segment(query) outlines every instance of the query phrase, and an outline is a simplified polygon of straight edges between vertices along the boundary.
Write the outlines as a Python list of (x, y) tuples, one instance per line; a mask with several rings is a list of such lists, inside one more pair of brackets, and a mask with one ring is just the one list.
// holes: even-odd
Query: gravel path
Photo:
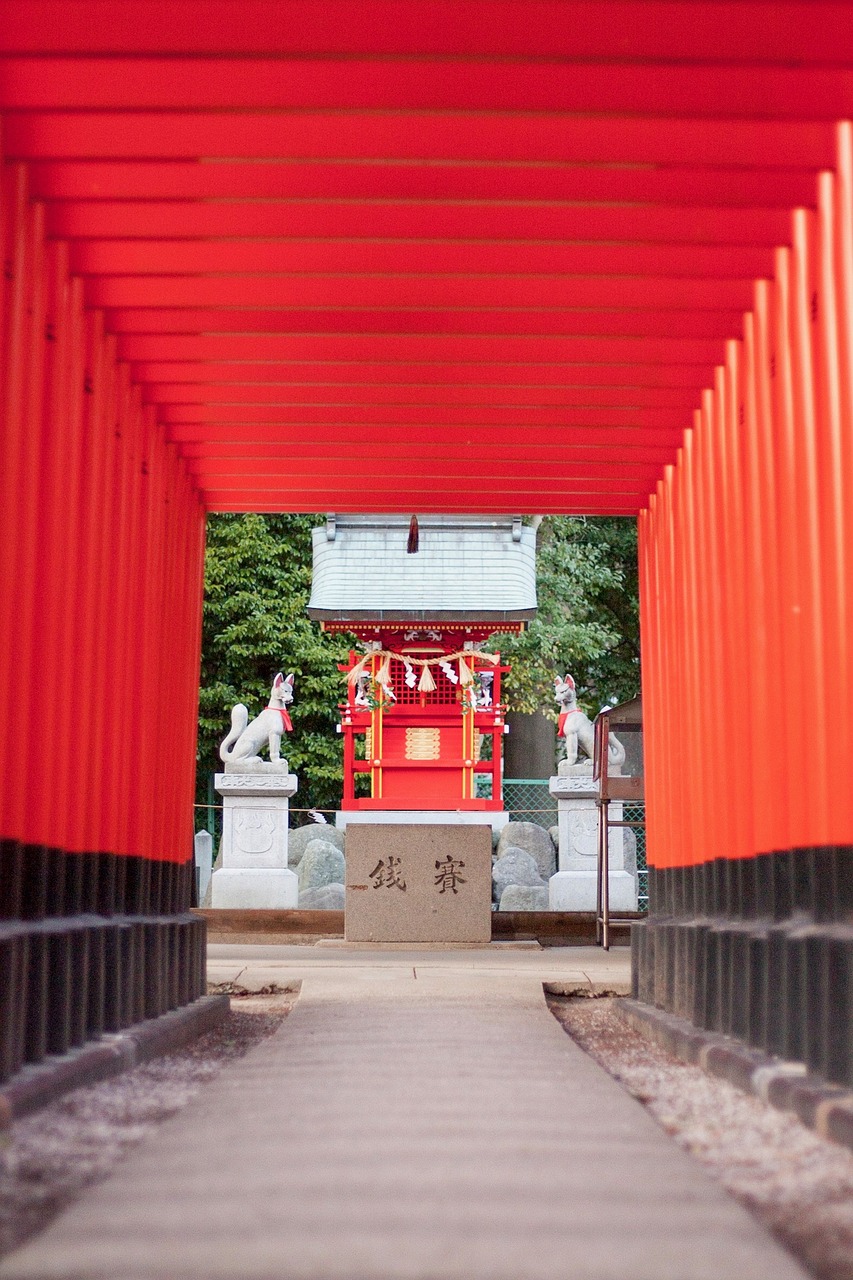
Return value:
[(820, 1280), (853, 1280), (853, 1153), (807, 1130), (793, 1114), (779, 1111), (733, 1086), (671, 1056), (625, 1025), (612, 1010), (612, 1001), (548, 998), (549, 1007), (570, 1035), (653, 1114), (679, 1145), (687, 1149)]
[(6, 1134), (0, 1169), (0, 1257), (49, 1224), (85, 1187), (106, 1177), (120, 1158), (165, 1119), (181, 1110), (226, 1064), (275, 1031), (292, 1007), (297, 993), (289, 992), (233, 1000), (229, 1020), (180, 1052), (157, 1059), (134, 1070), (90, 1087), (79, 1088), (32, 1116), (16, 1122), (10, 1137)]

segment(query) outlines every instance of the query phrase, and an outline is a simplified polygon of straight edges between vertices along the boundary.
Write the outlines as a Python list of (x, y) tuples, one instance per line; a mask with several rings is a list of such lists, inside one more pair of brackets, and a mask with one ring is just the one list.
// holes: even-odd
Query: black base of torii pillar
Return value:
[(743, 860), (721, 858), (692, 867), (649, 870), (649, 914), (647, 920), (632, 926), (633, 997), (686, 1019), (699, 1028), (730, 1035), (782, 1059), (798, 1061), (831, 1082), (853, 1087), (853, 876), (853, 846), (822, 846), (774, 852)]
[(10, 1079), (26, 1064), (36, 1064), (112, 1032), (117, 1032), (191, 1003), (205, 994), (206, 921), (190, 914), (193, 865), (106, 853), (67, 853), (59, 849), (5, 840), (0, 841), (0, 1084)]

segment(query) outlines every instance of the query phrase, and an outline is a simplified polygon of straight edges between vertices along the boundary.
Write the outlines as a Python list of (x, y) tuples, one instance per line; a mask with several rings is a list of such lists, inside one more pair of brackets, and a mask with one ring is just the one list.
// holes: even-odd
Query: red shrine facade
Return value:
[(332, 517), (324, 530), (315, 530), (313, 587), (309, 611), (326, 631), (354, 634), (360, 643), (340, 668), (347, 692), (340, 708), (344, 750), (343, 810), (436, 811), (502, 811), (502, 738), (507, 729), (501, 679), (510, 670), (487, 642), (490, 634), (522, 631), (535, 612), (535, 530), (515, 518), (421, 517), (418, 551), (407, 553), (405, 523), (400, 517)]
[[(414, 628), (403, 623), (350, 627), (367, 646), (378, 646), (367, 655), (353, 650), (341, 671), (347, 674), (347, 700), (341, 707), (341, 730), (344, 736), (344, 808), (367, 809), (503, 810), (501, 737), (506, 730), (500, 678), (510, 669), (501, 664), (499, 653), (477, 652), (494, 627), (458, 624)], [(490, 787), (478, 787), (478, 778), (490, 779)], [(359, 783), (361, 778), (369, 779), (369, 795)]]

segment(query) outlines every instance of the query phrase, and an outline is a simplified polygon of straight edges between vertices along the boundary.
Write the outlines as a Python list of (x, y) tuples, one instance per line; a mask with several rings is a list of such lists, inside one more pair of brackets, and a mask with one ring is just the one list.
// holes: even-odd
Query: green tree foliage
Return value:
[(579, 703), (592, 716), (608, 701), (632, 699), (640, 690), (636, 523), (633, 519), (612, 517), (546, 517), (538, 529), (537, 574), (538, 612), (528, 631), (519, 636), (498, 634), (491, 641), (514, 667), (504, 686), (510, 709), (526, 713), (541, 710), (556, 718), (557, 709), (553, 699), (554, 675), (569, 672), (575, 677)]
[(198, 761), (198, 802), (206, 802), (208, 775), (221, 767), (217, 751), (229, 725), (231, 709), (236, 702), (245, 702), (252, 717), (267, 704), (272, 680), (277, 671), (295, 672), (295, 694), (290, 710), (295, 731), (282, 740), (282, 751), (301, 783), (295, 803), (300, 807), (335, 808), (341, 804), (342, 738), (336, 731), (337, 706), (345, 694), (337, 663), (346, 659), (352, 638), (326, 635), (306, 614), (312, 571), (311, 529), (323, 523), (324, 517), (309, 515), (248, 515), (214, 515), (208, 518)]

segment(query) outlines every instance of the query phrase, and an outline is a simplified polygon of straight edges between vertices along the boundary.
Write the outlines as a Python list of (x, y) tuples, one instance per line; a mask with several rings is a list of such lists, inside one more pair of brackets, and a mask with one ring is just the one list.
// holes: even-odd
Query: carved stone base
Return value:
[[(549, 904), (552, 911), (595, 911), (597, 904), (597, 860), (599, 811), (597, 804), (597, 783), (593, 781), (590, 771), (557, 775), (550, 779), (549, 793), (558, 801), (558, 827), (559, 831), (558, 870), (549, 883)], [(636, 911), (638, 898), (635, 877), (625, 869), (625, 828), (613, 827), (608, 836), (609, 870), (609, 899), (611, 912)], [(610, 803), (609, 817), (612, 822), (623, 821), (623, 805), (619, 802)]]
[(211, 904), (213, 908), (232, 909), (257, 909), (286, 910), (298, 908), (299, 889), (297, 875), (288, 869), (264, 868), (222, 868), (213, 873), (211, 887)]
[[(576, 912), (595, 912), (597, 905), (597, 872), (593, 870), (559, 871), (549, 880), (549, 909), (553, 911)], [(637, 911), (637, 896), (634, 878), (626, 870), (611, 871), (609, 878), (609, 904), (611, 913)]]
[(298, 905), (298, 879), (288, 868), (288, 799), (296, 792), (297, 780), (294, 776), (274, 770), (235, 770), (216, 776), (215, 784), (223, 799), (222, 867), (213, 874), (211, 886), (211, 904), (213, 908), (240, 909), (295, 909)]

